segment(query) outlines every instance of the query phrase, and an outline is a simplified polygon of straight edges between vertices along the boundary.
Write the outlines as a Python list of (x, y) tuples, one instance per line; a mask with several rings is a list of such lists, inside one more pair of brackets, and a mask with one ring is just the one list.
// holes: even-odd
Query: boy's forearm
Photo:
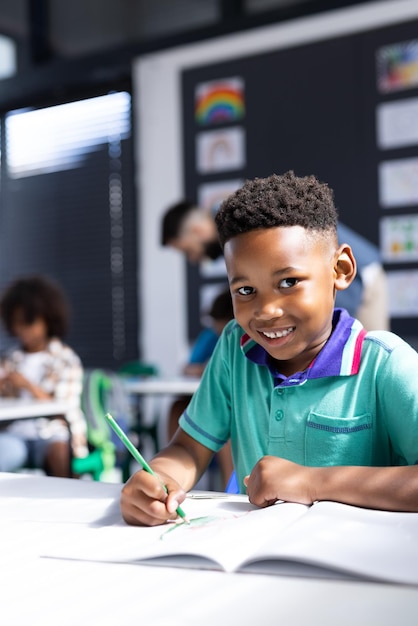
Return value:
[(418, 512), (418, 465), (402, 467), (346, 467), (342, 466), (334, 467), (308, 468), (308, 472), (312, 472), (313, 500), (330, 500), (363, 507), (386, 510)]
[(172, 443), (155, 456), (150, 464), (153, 470), (158, 474), (165, 474), (175, 479), (182, 487), (186, 491), (190, 490), (200, 478), (206, 468), (210, 458), (208, 450), (208, 461), (203, 461), (195, 454), (193, 450), (180, 443)]

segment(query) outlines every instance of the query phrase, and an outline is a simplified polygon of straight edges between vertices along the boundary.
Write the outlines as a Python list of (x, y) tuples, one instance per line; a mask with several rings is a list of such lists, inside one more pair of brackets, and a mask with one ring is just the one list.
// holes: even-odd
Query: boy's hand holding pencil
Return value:
[(145, 471), (135, 475), (135, 482), (129, 480), (123, 488), (121, 497), (124, 503), (124, 518), (127, 523), (138, 525), (138, 520), (144, 524), (152, 526), (162, 524), (169, 520), (174, 520), (179, 517), (185, 522), (190, 523), (180, 505), (186, 497), (184, 490), (174, 481), (169, 476), (157, 475), (110, 414), (106, 414), (105, 419), (134, 458)]
[(143, 524), (150, 526), (160, 525), (173, 520), (181, 521), (181, 517), (178, 514), (179, 504), (186, 495), (180, 487), (169, 478), (162, 475), (151, 475), (145, 471), (139, 471), (122, 487), (121, 498), (123, 502), (123, 517), (127, 523), (136, 525)]

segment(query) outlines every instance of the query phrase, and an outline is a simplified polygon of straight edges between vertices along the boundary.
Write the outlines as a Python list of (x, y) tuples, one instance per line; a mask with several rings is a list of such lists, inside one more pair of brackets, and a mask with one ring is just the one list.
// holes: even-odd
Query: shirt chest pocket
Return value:
[(332, 417), (310, 412), (306, 426), (305, 441), (305, 465), (310, 466), (353, 465), (361, 465), (366, 466), (370, 465), (372, 457), (372, 419), (369, 413), (348, 418)]

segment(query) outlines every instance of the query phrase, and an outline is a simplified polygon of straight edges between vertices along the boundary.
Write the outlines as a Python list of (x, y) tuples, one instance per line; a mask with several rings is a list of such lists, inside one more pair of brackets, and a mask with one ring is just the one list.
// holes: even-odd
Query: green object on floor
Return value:
[(90, 452), (85, 458), (73, 458), (72, 465), (73, 472), (78, 475), (90, 474), (94, 480), (99, 481), (103, 473), (114, 468), (116, 464), (116, 447), (112, 439), (111, 430), (104, 417), (107, 411), (106, 398), (111, 389), (112, 379), (102, 370), (98, 368), (85, 371), (84, 378), (81, 405), (87, 421), (87, 439)]

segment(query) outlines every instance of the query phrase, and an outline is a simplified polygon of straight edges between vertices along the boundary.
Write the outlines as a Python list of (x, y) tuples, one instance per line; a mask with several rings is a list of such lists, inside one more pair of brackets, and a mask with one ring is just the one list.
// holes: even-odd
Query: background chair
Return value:
[(157, 367), (155, 365), (147, 363), (140, 361), (131, 361), (124, 364), (119, 368), (118, 373), (122, 376), (132, 377), (145, 376), (157, 376), (159, 372)]
[(104, 417), (108, 410), (108, 398), (112, 388), (112, 377), (101, 369), (85, 370), (81, 403), (87, 422), (87, 434), (89, 453), (87, 457), (73, 459), (72, 466), (73, 472), (78, 475), (90, 474), (93, 479), (98, 481), (104, 479), (107, 473), (115, 469), (117, 457), (116, 445), (112, 438), (112, 432)]

